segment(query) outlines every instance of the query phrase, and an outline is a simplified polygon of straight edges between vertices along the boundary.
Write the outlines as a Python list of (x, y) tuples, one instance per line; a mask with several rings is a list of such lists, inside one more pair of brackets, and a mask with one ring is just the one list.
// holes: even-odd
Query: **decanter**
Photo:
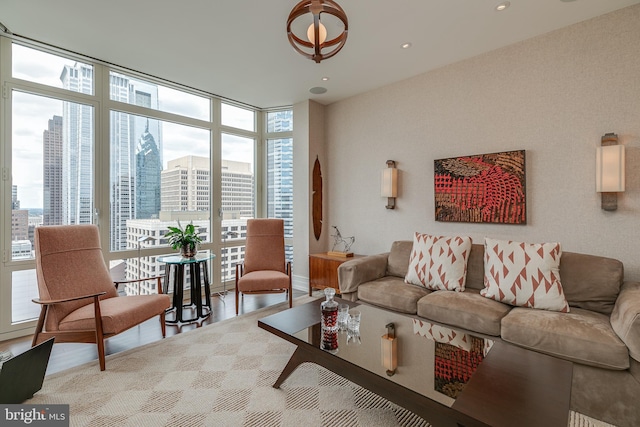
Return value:
[(335, 293), (335, 289), (331, 288), (325, 288), (324, 291), (326, 297), (325, 301), (321, 303), (321, 329), (322, 333), (321, 340), (321, 349), (326, 350), (332, 353), (337, 353), (338, 349), (338, 332), (339, 328), (338, 323), (338, 304), (334, 299)]

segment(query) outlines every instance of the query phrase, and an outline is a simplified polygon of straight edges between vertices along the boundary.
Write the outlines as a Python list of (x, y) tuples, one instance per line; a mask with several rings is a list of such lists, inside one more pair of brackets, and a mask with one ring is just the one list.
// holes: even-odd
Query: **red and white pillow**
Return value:
[(472, 243), (471, 238), (466, 236), (434, 236), (415, 232), (408, 270), (404, 281), (411, 284), (420, 285), (432, 290), (441, 290), (464, 291), (466, 279), (467, 263)]
[(534, 244), (485, 238), (484, 275), (484, 282), (485, 288), (479, 293), (488, 298), (512, 305), (563, 312), (569, 312), (569, 307), (563, 291), (560, 279), (559, 268), (562, 251), (559, 243), (548, 243)]

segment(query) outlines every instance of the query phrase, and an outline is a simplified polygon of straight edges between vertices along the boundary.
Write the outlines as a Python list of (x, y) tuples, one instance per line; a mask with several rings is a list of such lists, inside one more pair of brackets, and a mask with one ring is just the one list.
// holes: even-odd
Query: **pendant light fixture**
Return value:
[[(287, 34), (289, 41), (295, 50), (305, 57), (319, 63), (324, 59), (330, 58), (340, 51), (346, 42), (348, 31), (348, 22), (346, 14), (342, 8), (333, 0), (303, 0), (292, 9), (287, 20)], [(300, 34), (300, 22), (295, 23), (296, 20), (306, 22), (312, 17), (312, 22), (306, 29), (306, 33), (301, 37), (293, 32), (296, 31)], [(333, 28), (341, 26), (338, 36), (333, 37)], [(326, 18), (324, 23), (320, 20)], [(340, 20), (341, 24), (334, 20)]]

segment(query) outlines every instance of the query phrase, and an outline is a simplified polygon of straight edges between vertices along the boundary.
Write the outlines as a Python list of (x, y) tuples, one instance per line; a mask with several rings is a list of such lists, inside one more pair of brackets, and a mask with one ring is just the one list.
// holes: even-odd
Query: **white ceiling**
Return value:
[[(334, 57), (317, 64), (295, 52), (286, 38), (286, 18), (298, 0), (0, 0), (0, 22), (15, 34), (195, 88), (261, 108), (289, 105), (308, 99), (327, 104), (464, 59), (640, 2), (635, 0), (511, 0), (511, 7), (499, 13), (494, 8), (502, 0), (338, 0), (349, 18), (349, 35), (345, 47)], [(308, 89), (318, 86), (327, 87), (326, 94), (312, 95)], [(412, 42), (411, 49), (401, 49), (401, 43)]]

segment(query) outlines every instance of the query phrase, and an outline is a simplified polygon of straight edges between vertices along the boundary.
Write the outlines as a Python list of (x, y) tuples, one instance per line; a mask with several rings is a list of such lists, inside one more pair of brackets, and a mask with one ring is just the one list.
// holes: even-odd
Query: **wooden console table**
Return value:
[(309, 296), (312, 296), (312, 289), (323, 289), (329, 287), (334, 288), (339, 295), (340, 292), (339, 287), (337, 270), (340, 265), (345, 262), (364, 255), (355, 255), (348, 257), (331, 256), (326, 253), (309, 254)]

